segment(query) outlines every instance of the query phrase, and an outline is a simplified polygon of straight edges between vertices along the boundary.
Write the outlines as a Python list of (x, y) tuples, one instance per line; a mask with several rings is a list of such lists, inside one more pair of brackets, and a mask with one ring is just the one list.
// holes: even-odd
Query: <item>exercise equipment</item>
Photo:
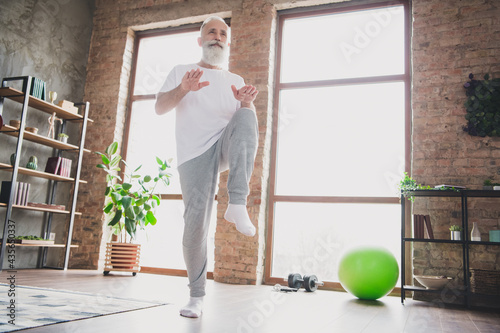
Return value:
[(373, 300), (377, 299), (386, 295), (395, 287), (399, 276), (399, 266), (393, 254), (386, 249), (381, 247), (361, 247), (350, 250), (343, 255), (339, 263), (338, 275), (340, 282), (344, 289), (360, 299)]
[(306, 275), (302, 278), (301, 274), (295, 273), (290, 273), (287, 280), (289, 289), (290, 288), (297, 289), (297, 290), (303, 287), (309, 292), (313, 292), (317, 290), (318, 286), (323, 286), (324, 284), (323, 282), (319, 281), (317, 277), (314, 275)]

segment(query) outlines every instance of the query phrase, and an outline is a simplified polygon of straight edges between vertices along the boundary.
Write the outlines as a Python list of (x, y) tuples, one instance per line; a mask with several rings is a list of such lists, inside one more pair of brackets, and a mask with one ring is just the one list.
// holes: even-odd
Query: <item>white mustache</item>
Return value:
[(224, 43), (214, 40), (212, 41), (207, 42), (208, 46), (218, 45), (219, 46), (222, 48), (226, 47), (225, 46)]

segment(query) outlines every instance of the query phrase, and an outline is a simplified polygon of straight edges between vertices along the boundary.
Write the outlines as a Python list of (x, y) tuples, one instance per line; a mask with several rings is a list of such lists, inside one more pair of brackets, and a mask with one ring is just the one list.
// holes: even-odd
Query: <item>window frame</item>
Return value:
[[(327, 203), (352, 203), (363, 204), (367, 203), (384, 204), (400, 204), (400, 197), (358, 197), (336, 196), (314, 196), (276, 195), (276, 183), (279, 116), (280, 94), (281, 90), (320, 87), (329, 87), (373, 83), (404, 82), (405, 88), (405, 116), (404, 130), (405, 164), (404, 168), (406, 172), (410, 172), (411, 158), (411, 91), (410, 44), (410, 14), (408, 1), (402, 0), (384, 2), (361, 5), (355, 5), (343, 4), (331, 6), (323, 6), (313, 9), (299, 10), (295, 9), (278, 12), (278, 21), (276, 50), (274, 96), (271, 149), (268, 203), (267, 227), (264, 275), (264, 281), (268, 284), (283, 283), (283, 277), (275, 277), (271, 275), (273, 263), (274, 213), (276, 202)], [(284, 22), (289, 19), (313, 17), (314, 16), (344, 13), (363, 10), (390, 7), (395, 5), (402, 5), (405, 17), (404, 28), (404, 73), (397, 75), (386, 75), (382, 76), (324, 80), (316, 81), (293, 82), (281, 83), (281, 65)], [(325, 282), (325, 288), (333, 290), (344, 290), (339, 282)], [(406, 272), (406, 277), (411, 277), (411, 273)], [(411, 265), (405, 265), (406, 269), (411, 269)], [(400, 288), (395, 288), (394, 292), (400, 292)], [(405, 262), (409, 262), (410, 258), (406, 256)]]

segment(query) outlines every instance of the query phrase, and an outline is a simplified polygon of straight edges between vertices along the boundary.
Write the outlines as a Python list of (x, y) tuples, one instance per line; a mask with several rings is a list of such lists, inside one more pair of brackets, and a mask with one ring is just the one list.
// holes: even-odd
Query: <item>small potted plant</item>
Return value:
[(67, 134), (63, 133), (59, 133), (58, 136), (59, 141), (64, 142), (62, 143), (67, 143), (68, 138), (69, 136)]
[[(113, 228), (113, 234), (118, 235), (119, 242), (108, 242), (104, 275), (108, 274), (110, 270), (117, 270), (133, 272), (133, 276), (139, 269), (138, 257), (140, 250), (140, 244), (131, 244), (136, 237), (136, 232), (150, 225), (155, 225), (157, 221), (155, 214), (155, 209), (160, 203), (160, 199), (155, 193), (156, 186), (161, 180), (167, 187), (170, 183), (169, 179), (170, 175), (167, 168), (171, 168), (167, 162), (157, 157), (158, 173), (154, 176), (137, 174), (142, 165), (131, 171), (126, 163), (117, 152), (118, 142), (114, 142), (106, 148), (105, 153), (95, 152), (101, 156), (102, 163), (96, 166), (107, 173), (106, 178), (107, 186), (105, 192), (105, 205), (103, 210), (107, 218), (107, 224)], [(120, 175), (121, 163), (126, 166), (123, 180)]]
[(483, 186), (483, 190), (493, 190), (493, 184), (492, 180), (488, 179), (486, 179), (485, 181), (484, 179)]
[(414, 198), (411, 192), (417, 190), (432, 189), (430, 188), (432, 187), (419, 184), (413, 178), (409, 176), (407, 172), (404, 172), (404, 178), (400, 181), (399, 186), (399, 191), (400, 189), (402, 195), (412, 202), (414, 201)]
[(460, 226), (456, 225), (452, 225), (449, 229), (451, 233), (451, 240), (461, 240), (461, 235), (462, 229)]

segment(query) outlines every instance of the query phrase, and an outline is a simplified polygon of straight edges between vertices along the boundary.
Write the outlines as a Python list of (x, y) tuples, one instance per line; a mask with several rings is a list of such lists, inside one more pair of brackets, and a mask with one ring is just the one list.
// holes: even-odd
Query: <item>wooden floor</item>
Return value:
[[(298, 332), (302, 333), (331, 332), (345, 333), (368, 332), (380, 332), (389, 333), (414, 332), (431, 333), (438, 332), (469, 333), (473, 332), (490, 333), (500, 333), (500, 315), (497, 310), (470, 310), (462, 308), (442, 308), (427, 302), (414, 301), (408, 298), (403, 306), (398, 297), (384, 297), (377, 301), (360, 301), (345, 293), (319, 290), (313, 293), (298, 292), (294, 293), (276, 293), (271, 286), (246, 286), (222, 284), (208, 280), (204, 314), (198, 320), (179, 317), (178, 310), (188, 299), (187, 278), (173, 277), (140, 273), (134, 277), (130, 274), (113, 273), (104, 277), (100, 271), (71, 270), (65, 271), (44, 269), (40, 270), (18, 270), (16, 276), (16, 284), (118, 296), (147, 300), (156, 300), (170, 303), (168, 305), (142, 310), (81, 320), (25, 330), (21, 332), (149, 332), (190, 333), (239, 333), (260, 332), (267, 333)], [(5, 283), (8, 275), (6, 271), (0, 273), (0, 282)]]

